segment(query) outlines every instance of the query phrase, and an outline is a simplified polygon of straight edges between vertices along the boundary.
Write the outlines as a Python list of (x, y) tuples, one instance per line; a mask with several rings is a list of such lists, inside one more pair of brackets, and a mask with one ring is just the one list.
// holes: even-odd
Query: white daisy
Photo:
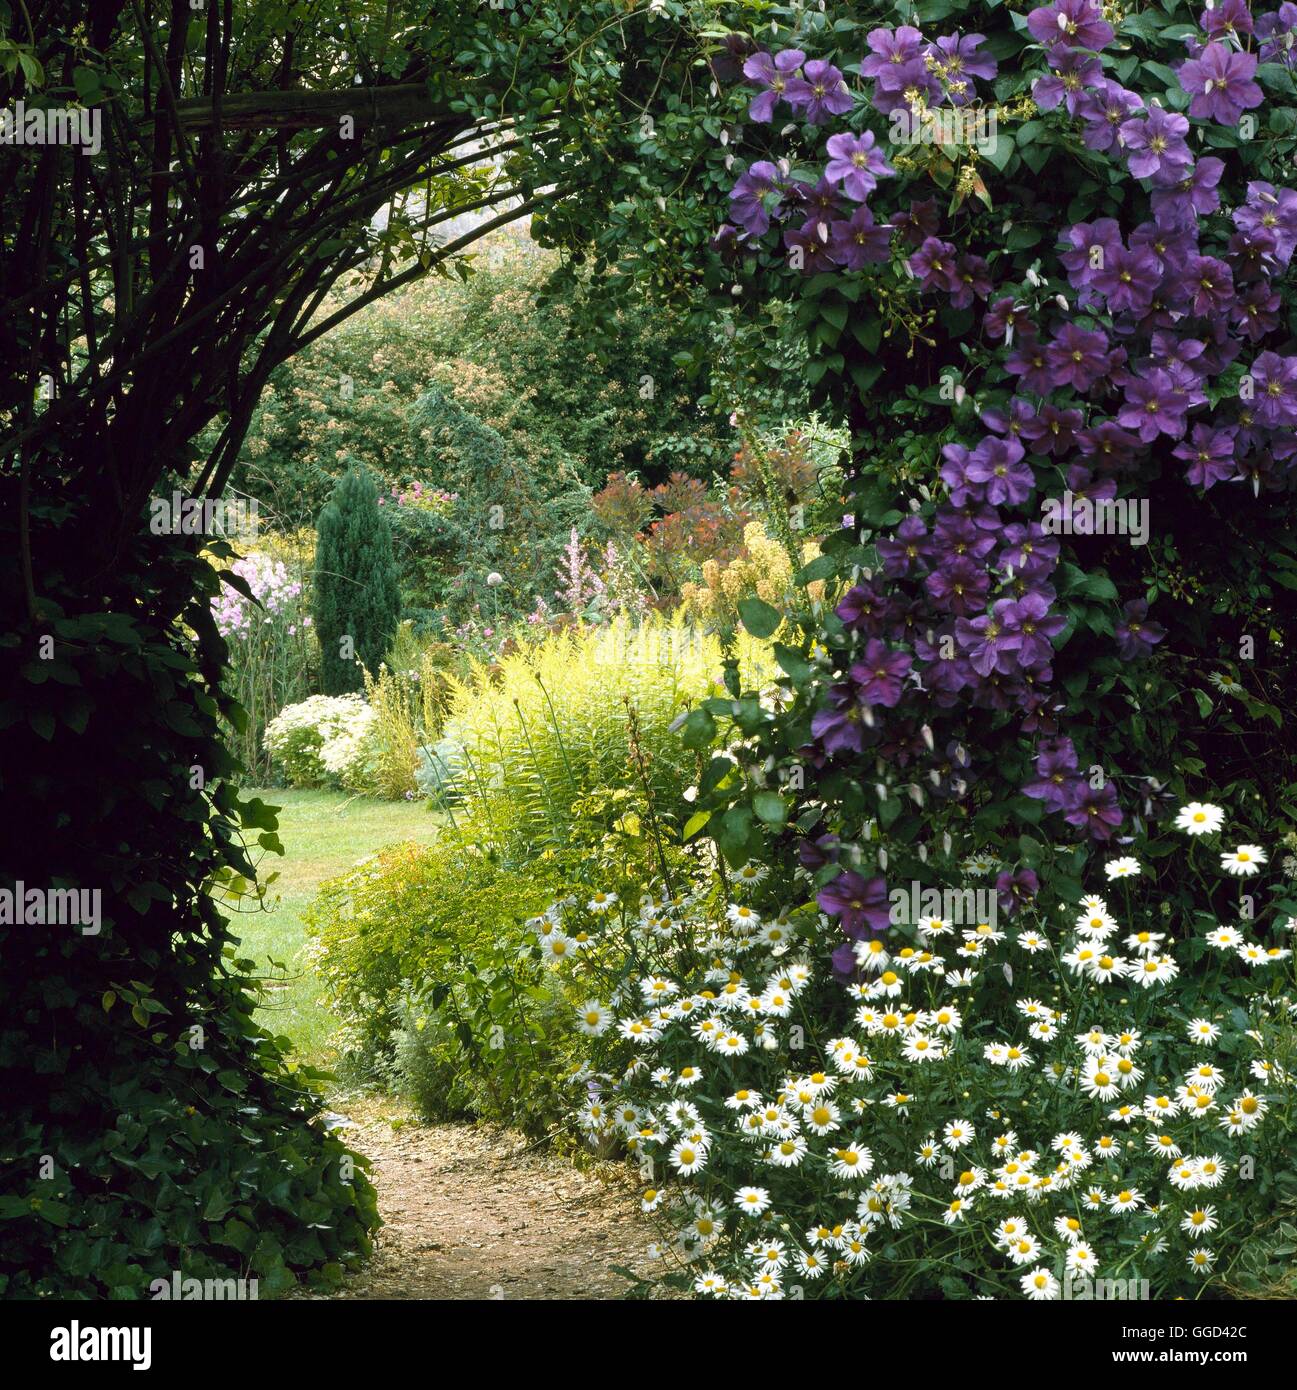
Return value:
[(1217, 832), (1224, 823), (1224, 811), (1220, 808), (1207, 803), (1191, 802), (1180, 810), (1175, 821), (1175, 827), (1193, 836)]
[(611, 1026), (614, 1016), (610, 1008), (596, 1000), (587, 1000), (578, 1011), (578, 1030), (588, 1036), (600, 1036)]
[(1221, 853), (1221, 868), (1233, 876), (1251, 876), (1256, 874), (1261, 866), (1267, 862), (1267, 855), (1261, 847), (1250, 844), (1239, 845), (1234, 851)]

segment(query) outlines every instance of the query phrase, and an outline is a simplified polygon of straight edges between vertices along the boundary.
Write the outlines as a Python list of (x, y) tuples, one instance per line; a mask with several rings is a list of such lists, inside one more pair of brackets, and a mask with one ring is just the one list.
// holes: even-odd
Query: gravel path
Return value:
[(569, 1161), (532, 1148), (518, 1134), (453, 1123), (428, 1125), (376, 1113), (363, 1102), (341, 1108), (354, 1123), (345, 1131), (346, 1143), (373, 1160), (371, 1171), (385, 1225), (377, 1232), (375, 1257), (335, 1295), (301, 1292), (298, 1297), (364, 1299), (517, 1299), (550, 1300), (615, 1299), (624, 1295), (629, 1282), (610, 1268), (618, 1264), (644, 1274), (653, 1228), (636, 1213), (634, 1186), (616, 1170), (605, 1181), (577, 1170)]

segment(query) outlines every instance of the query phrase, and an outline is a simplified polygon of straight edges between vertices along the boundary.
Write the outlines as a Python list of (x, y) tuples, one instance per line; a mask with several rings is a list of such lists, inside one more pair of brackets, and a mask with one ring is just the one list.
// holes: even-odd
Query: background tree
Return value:
[(378, 492), (372, 476), (364, 467), (352, 467), (339, 481), (318, 519), (314, 585), (314, 618), (321, 647), (321, 682), (324, 694), (337, 695), (363, 689), (361, 666), (375, 673), (392, 638), (401, 611), (390, 524), (378, 504)]

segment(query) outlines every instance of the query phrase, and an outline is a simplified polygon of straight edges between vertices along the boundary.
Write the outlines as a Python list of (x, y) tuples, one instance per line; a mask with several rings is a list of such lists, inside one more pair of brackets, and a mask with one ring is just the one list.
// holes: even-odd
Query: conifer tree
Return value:
[(339, 481), (318, 519), (313, 613), (321, 648), (321, 685), (325, 694), (340, 695), (363, 688), (361, 665), (375, 672), (394, 634), (399, 617), (400, 603), (390, 526), (379, 505), (376, 485), (368, 469), (352, 467)]

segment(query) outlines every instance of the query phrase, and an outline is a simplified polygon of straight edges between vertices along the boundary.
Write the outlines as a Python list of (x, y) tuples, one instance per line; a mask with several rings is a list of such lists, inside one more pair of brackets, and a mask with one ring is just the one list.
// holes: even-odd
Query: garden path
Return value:
[(335, 1295), (304, 1293), (298, 1296), (355, 1299), (515, 1299), (548, 1300), (617, 1299), (629, 1285), (611, 1266), (620, 1265), (644, 1274), (653, 1230), (635, 1211), (635, 1192), (629, 1181), (603, 1180), (575, 1169), (569, 1161), (530, 1147), (521, 1135), (457, 1123), (393, 1125), (387, 1117), (369, 1114), (359, 1104), (349, 1110), (355, 1126), (345, 1130), (347, 1144), (372, 1159), (371, 1173), (385, 1224), (377, 1234), (374, 1258)]

